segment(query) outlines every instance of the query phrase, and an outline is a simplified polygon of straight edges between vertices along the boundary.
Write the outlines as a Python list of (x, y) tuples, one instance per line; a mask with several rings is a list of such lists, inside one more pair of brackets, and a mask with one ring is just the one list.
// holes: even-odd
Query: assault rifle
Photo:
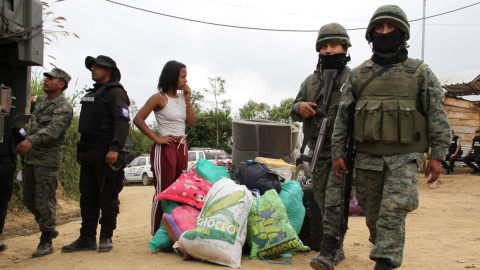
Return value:
[(340, 233), (337, 237), (339, 248), (340, 250), (343, 245), (343, 242), (348, 228), (349, 206), (352, 188), (354, 166), (354, 162), (356, 154), (356, 151), (354, 147), (354, 140), (353, 136), (354, 128), (354, 116), (356, 103), (352, 103), (349, 107), (348, 116), (349, 114), (348, 122), (347, 137), (347, 141), (344, 150), (344, 157), (345, 163), (348, 173), (343, 172), (342, 185), (342, 194), (340, 220)]
[[(319, 94), (316, 97), (313, 102), (317, 103), (320, 98), (323, 97), (322, 109), (320, 109), (316, 106), (312, 106), (316, 113), (314, 117), (315, 117), (315, 122), (314, 126), (310, 126), (309, 135), (304, 137), (304, 141), (300, 152), (302, 153), (300, 157), (301, 160), (310, 163), (310, 172), (314, 173), (318, 162), (320, 153), (323, 147), (324, 142), (331, 122), (331, 118), (328, 114), (329, 104), (335, 79), (339, 71), (335, 69), (324, 69), (323, 74), (325, 83), (323, 88)], [(307, 155), (303, 154), (305, 147), (315, 128), (315, 127), (319, 127), (320, 129), (316, 144), (314, 151), (312, 155)]]

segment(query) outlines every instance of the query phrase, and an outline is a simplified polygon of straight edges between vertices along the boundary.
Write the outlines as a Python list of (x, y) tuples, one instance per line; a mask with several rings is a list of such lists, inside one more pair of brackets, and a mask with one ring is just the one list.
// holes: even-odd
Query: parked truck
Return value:
[(31, 66), (43, 66), (44, 38), (43, 32), (42, 3), (40, 0), (0, 0), (0, 113), (0, 142), (3, 142), (3, 135), (4, 127), (23, 127), (29, 122), (32, 117), (30, 114), (30, 100)]

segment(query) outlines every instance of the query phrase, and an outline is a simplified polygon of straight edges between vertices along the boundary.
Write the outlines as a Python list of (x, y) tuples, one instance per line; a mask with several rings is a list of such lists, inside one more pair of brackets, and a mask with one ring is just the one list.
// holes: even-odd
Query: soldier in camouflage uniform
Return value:
[[(341, 179), (341, 171), (347, 172), (342, 154), (346, 140), (349, 106), (354, 103), (354, 130), (353, 135), (357, 151), (355, 163), (357, 198), (366, 215), (366, 223), (370, 233), (370, 241), (375, 245), (370, 254), (370, 258), (376, 262), (375, 270), (393, 269), (401, 266), (405, 241), (405, 220), (408, 212), (415, 210), (419, 204), (416, 171), (430, 143), (432, 150), (425, 177), (433, 173), (429, 183), (436, 181), (441, 171), (441, 162), (444, 158), (450, 141), (450, 126), (442, 102), (443, 92), (438, 80), (428, 66), (421, 61), (408, 58), (406, 43), (410, 36), (408, 18), (399, 6), (387, 5), (377, 9), (368, 26), (365, 39), (373, 43), (373, 57), (351, 71), (343, 90), (332, 139), (333, 169), (336, 176)], [(325, 267), (320, 269), (333, 269), (326, 259)], [(324, 253), (335, 253), (334, 248)]]
[(70, 75), (61, 69), (55, 68), (50, 72), (44, 72), (45, 80), (43, 89), (47, 95), (39, 96), (32, 114), (35, 116), (35, 123), (31, 124), (29, 134), (26, 140), (19, 144), (16, 150), (17, 154), (26, 155), (23, 171), (23, 200), (26, 206), (34, 216), (42, 233), (39, 245), (31, 257), (41, 257), (53, 253), (52, 239), (57, 237), (59, 232), (55, 230), (56, 212), (56, 191), (59, 172), (62, 162), (62, 148), (64, 144), (66, 132), (72, 121), (73, 115), (73, 109), (63, 92), (71, 79)]
[[(320, 98), (317, 103), (313, 103), (315, 98), (323, 87), (324, 83), (323, 72), (325, 68), (338, 70), (338, 74), (335, 80), (330, 100), (328, 112), (332, 120), (320, 156), (315, 173), (312, 174), (312, 190), (316, 202), (319, 206), (322, 213), (322, 217), (325, 217), (325, 207), (332, 207), (338, 212), (331, 211), (331, 213), (339, 218), (339, 211), (340, 200), (330, 201), (326, 201), (326, 191), (332, 194), (332, 198), (341, 198), (341, 182), (336, 179), (332, 171), (331, 146), (331, 137), (333, 129), (333, 122), (337, 112), (341, 94), (340, 90), (347, 78), (351, 68), (345, 66), (350, 59), (347, 55), (348, 47), (352, 47), (349, 37), (344, 27), (337, 23), (332, 23), (322, 26), (319, 32), (316, 43), (316, 51), (319, 52), (319, 59), (317, 67), (313, 74), (309, 75), (301, 85), (300, 90), (295, 100), (291, 109), (291, 119), (298, 122), (303, 122), (303, 131), (305, 136), (312, 135), (308, 138), (308, 145), (310, 149), (310, 156), (313, 152), (316, 144), (319, 131), (318, 127), (311, 132), (310, 128), (315, 128), (315, 112), (311, 106), (317, 106), (321, 107), (324, 99)], [(336, 258), (336, 262), (345, 258), (342, 250)], [(326, 233), (330, 227), (324, 227)]]

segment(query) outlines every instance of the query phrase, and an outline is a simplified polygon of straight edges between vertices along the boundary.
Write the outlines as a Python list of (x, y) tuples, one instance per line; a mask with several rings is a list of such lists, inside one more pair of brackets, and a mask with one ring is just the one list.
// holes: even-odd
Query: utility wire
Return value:
[[(134, 9), (154, 14), (168, 17), (187, 21), (205, 24), (226, 27), (243, 29), (252, 30), (271, 31), (282, 32), (318, 32), (318, 30), (299, 30), (277, 29), (260, 28), (254, 27), (238, 26), (215, 23), (197, 20), (176, 16), (166, 14), (128, 5), (110, 0), (105, 0), (108, 2)], [(413, 22), (431, 18), (443, 15), (454, 12), (474, 6), (480, 4), (480, 2), (477, 2), (470, 5), (453, 10), (419, 19), (411, 20), (408, 22)], [(345, 29), (350, 31), (367, 29), (367, 27), (363, 27), (359, 28), (355, 28)]]

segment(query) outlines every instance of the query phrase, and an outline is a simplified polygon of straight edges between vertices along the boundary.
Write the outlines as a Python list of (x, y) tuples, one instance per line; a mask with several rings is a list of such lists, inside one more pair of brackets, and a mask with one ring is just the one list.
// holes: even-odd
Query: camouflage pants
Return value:
[(342, 181), (338, 180), (335, 176), (333, 170), (331, 170), (328, 176), (328, 180), (326, 188), (325, 209), (325, 214), (323, 215), (323, 219), (324, 233), (330, 235), (337, 236), (340, 232), (340, 210), (342, 195)]
[(375, 171), (356, 168), (356, 176), (357, 198), (366, 216), (366, 223), (370, 233), (370, 240), (375, 246), (370, 253), (370, 258), (373, 260), (380, 258), (388, 259), (394, 267), (400, 267), (403, 257), (403, 252), (405, 241), (405, 220), (408, 213), (418, 208), (419, 201), (416, 175), (417, 163), (407, 163), (392, 171), (385, 167), (383, 171)]
[(29, 164), (25, 164), (22, 172), (23, 178), (22, 182), (23, 184), (23, 201), (27, 208), (35, 217), (35, 219), (39, 226), (40, 231), (53, 231), (55, 228), (55, 224), (57, 211), (56, 204), (56, 195), (57, 183), (59, 172), (58, 168), (40, 166)]
[(317, 164), (316, 172), (312, 174), (311, 181), (312, 179), (312, 191), (314, 195), (315, 200), (321, 210), (322, 216), (323, 218), (325, 214), (325, 200), (326, 196), (327, 184), (329, 177), (329, 175), (332, 171), (332, 159), (320, 159)]

